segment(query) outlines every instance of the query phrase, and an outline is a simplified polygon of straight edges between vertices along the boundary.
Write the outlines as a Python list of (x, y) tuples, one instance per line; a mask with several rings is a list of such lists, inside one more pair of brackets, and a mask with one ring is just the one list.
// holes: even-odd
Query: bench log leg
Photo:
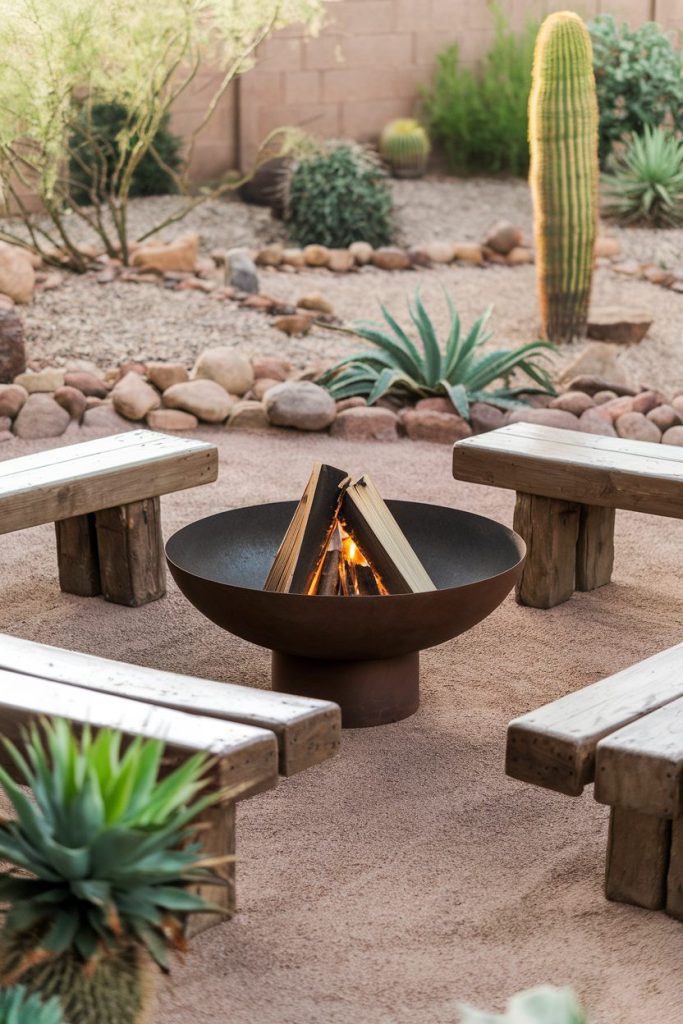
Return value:
[(569, 599), (575, 590), (576, 554), (580, 509), (577, 504), (524, 493), (517, 493), (513, 527), (527, 544), (527, 557), (521, 578), (516, 589), (517, 603), (538, 608), (550, 608)]
[(671, 837), (671, 821), (618, 807), (611, 807), (605, 883), (605, 894), (608, 899), (631, 904), (651, 910), (660, 910), (665, 906)]
[(672, 828), (670, 859), (667, 886), (667, 895), (666, 910), (667, 914), (683, 922), (683, 815), (673, 819)]
[(139, 606), (162, 597), (166, 593), (165, 566), (160, 516), (160, 500), (156, 497), (96, 512), (96, 522), (102, 592), (106, 600), (130, 606)]
[[(215, 872), (227, 882), (225, 886), (211, 885), (197, 886), (193, 889), (206, 900), (221, 907), (221, 913), (193, 914), (188, 921), (188, 936), (191, 937), (232, 917), (236, 910), (235, 887), (235, 861), (216, 866)], [(236, 809), (234, 801), (209, 808), (200, 816), (199, 821), (206, 828), (201, 834), (202, 846), (207, 858), (220, 857), (227, 855), (234, 856), (236, 847), (235, 836)]]
[(96, 596), (101, 593), (99, 562), (95, 518), (94, 513), (64, 519), (55, 523), (59, 577), (59, 583), (62, 591), (84, 597)]
[(610, 583), (614, 557), (614, 533), (615, 509), (581, 504), (576, 557), (576, 590), (589, 591)]

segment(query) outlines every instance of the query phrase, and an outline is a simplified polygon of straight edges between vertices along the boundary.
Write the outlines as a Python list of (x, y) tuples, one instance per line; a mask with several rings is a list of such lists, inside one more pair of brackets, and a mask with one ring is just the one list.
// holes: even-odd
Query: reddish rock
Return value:
[(25, 403), (28, 396), (26, 389), (19, 385), (11, 384), (0, 384), (0, 416), (14, 418), (19, 412)]
[(615, 399), (618, 397), (615, 391), (607, 389), (596, 392), (593, 396), (593, 400), (596, 405), (602, 405)]
[(314, 267), (326, 267), (329, 260), (329, 248), (319, 245), (307, 245), (303, 251), (303, 255), (306, 265)]
[(262, 377), (255, 380), (251, 390), (252, 395), (256, 400), (261, 401), (268, 390), (281, 382), (280, 380), (271, 378)]
[(268, 378), (280, 381), (287, 380), (292, 369), (291, 364), (286, 360), (275, 357), (257, 357), (252, 360), (253, 371), (255, 379), (262, 378)]
[(640, 276), (641, 272), (641, 265), (638, 261), (632, 260), (627, 260), (614, 265), (613, 268), (615, 272), (628, 276)]
[(0, 383), (8, 383), (26, 370), (26, 355), (24, 339), (23, 321), (17, 312), (12, 308), (7, 309), (3, 308), (0, 311)]
[(482, 266), (484, 263), (484, 254), (482, 250), (482, 246), (474, 243), (456, 243), (453, 248), (453, 260), (456, 261)]
[(116, 381), (123, 379), (128, 373), (133, 372), (145, 377), (147, 373), (147, 365), (141, 362), (129, 360), (122, 363), (119, 367), (116, 376)]
[(506, 255), (506, 263), (511, 266), (531, 264), (534, 262), (534, 253), (532, 249), (522, 246), (516, 246)]
[(521, 229), (508, 220), (500, 220), (491, 227), (484, 238), (484, 245), (495, 252), (505, 256), (517, 247), (522, 246), (523, 240), (523, 235)]
[(332, 315), (334, 311), (332, 304), (320, 294), (315, 293), (300, 297), (297, 301), (296, 305), (301, 309), (318, 313)]
[(359, 408), (367, 406), (367, 401), (364, 397), (358, 396), (353, 396), (336, 402), (337, 413), (343, 412), (344, 410), (354, 408)]
[(500, 428), (505, 425), (506, 419), (506, 415), (504, 411), (497, 407), (488, 403), (480, 402), (471, 403), (469, 419), (474, 433), (479, 434)]
[(136, 421), (143, 420), (151, 410), (161, 407), (161, 398), (158, 392), (135, 371), (131, 371), (117, 383), (112, 392), (112, 402), (117, 413), (125, 418)]
[(8, 430), (0, 431), (0, 443), (13, 440), (14, 436), (12, 432)]
[(58, 404), (68, 412), (71, 418), (80, 421), (87, 407), (87, 399), (81, 390), (65, 385), (56, 390), (53, 397)]
[(663, 396), (659, 393), (652, 390), (647, 390), (633, 397), (632, 403), (632, 408), (634, 412), (639, 412), (645, 415), (662, 403)]
[(30, 439), (49, 438), (61, 436), (65, 431), (70, 421), (70, 417), (67, 411), (58, 404), (51, 395), (43, 393), (35, 393), (30, 395), (14, 421), (14, 431), (19, 438)]
[(648, 419), (656, 425), (660, 431), (664, 432), (673, 427), (680, 425), (683, 421), (683, 415), (678, 412), (674, 407), (668, 404), (662, 404), (649, 411), (646, 415)]
[(0, 435), (10, 431), (11, 426), (12, 422), (9, 416), (0, 416)]
[(279, 306), (279, 301), (267, 295), (255, 294), (250, 294), (241, 301), (241, 306), (245, 308), (253, 309), (265, 312), (269, 312), (275, 309)]
[(565, 410), (579, 417), (586, 409), (593, 407), (595, 403), (591, 397), (584, 392), (580, 391), (568, 391), (559, 396), (551, 401), (549, 408)]
[(393, 441), (398, 439), (398, 417), (388, 409), (367, 407), (352, 407), (338, 413), (330, 429), (330, 435), (353, 441), (373, 440), (384, 441)]
[(235, 429), (258, 430), (268, 429), (270, 425), (265, 408), (260, 401), (240, 400), (234, 405), (227, 422), (227, 427)]
[(83, 420), (83, 427), (88, 428), (93, 428), (113, 434), (132, 429), (136, 426), (128, 420), (120, 416), (114, 409), (111, 402), (105, 402), (98, 406), (86, 410)]
[(675, 272), (666, 270), (654, 264), (650, 264), (642, 268), (643, 277), (651, 283), (663, 287), (670, 287), (676, 280)]
[(595, 240), (594, 254), (596, 258), (606, 258), (611, 259), (619, 255), (621, 251), (621, 244), (617, 238), (600, 235)]
[(678, 394), (672, 399), (671, 403), (672, 407), (679, 413), (683, 414), (683, 394)]
[(283, 261), (284, 247), (279, 243), (274, 243), (261, 248), (257, 253), (255, 259), (256, 264), (262, 266), (269, 266), (276, 267), (281, 265)]
[(209, 280), (200, 278), (195, 276), (191, 276), (181, 281), (177, 286), (177, 291), (200, 291), (204, 293), (209, 293), (215, 291), (218, 287), (220, 283), (216, 280)]
[(430, 442), (451, 444), (466, 437), (471, 436), (472, 430), (467, 421), (460, 416), (429, 409), (425, 410), (409, 409), (403, 411), (400, 418), (407, 435), (410, 439)]
[(103, 381), (89, 372), (66, 372), (64, 382), (66, 386), (80, 390), (86, 397), (106, 398), (109, 392)]
[(355, 262), (353, 254), (347, 249), (334, 249), (329, 251), (328, 267), (331, 271), (339, 273), (347, 273), (354, 268)]
[(386, 271), (401, 271), (410, 269), (411, 265), (411, 261), (409, 256), (406, 251), (397, 247), (389, 246), (385, 247), (381, 247), (375, 250), (372, 257), (372, 263), (379, 269)]
[[(638, 393), (636, 389), (630, 387), (622, 384), (617, 381), (609, 381), (599, 376), (585, 374), (575, 377), (568, 382), (568, 389), (583, 391), (590, 395), (594, 395), (598, 392), (608, 390), (612, 391), (619, 396), (634, 396)], [(595, 346), (601, 349), (603, 346)]]
[(634, 344), (639, 342), (644, 338), (654, 319), (646, 313), (640, 312), (632, 312), (611, 308), (606, 308), (601, 310), (592, 310), (589, 317), (587, 327), (587, 336), (592, 339), (623, 344)]
[(619, 416), (615, 423), (616, 432), (621, 438), (651, 442), (660, 442), (662, 435), (658, 427), (641, 413), (635, 412), (629, 412)]
[(668, 445), (683, 446), (683, 426), (673, 426), (664, 433), (662, 437), (662, 443)]
[(301, 336), (309, 333), (313, 323), (313, 317), (305, 314), (295, 314), (278, 317), (272, 322), (272, 326), (281, 331), (289, 336)]
[(133, 254), (131, 261), (131, 266), (146, 269), (152, 269), (160, 272), (171, 271), (182, 271), (193, 272), (198, 256), (198, 247), (199, 239), (197, 233), (188, 233), (167, 244), (151, 242), (140, 245)]
[(610, 419), (603, 416), (596, 407), (585, 409), (578, 419), (578, 429), (583, 432), (599, 435), (616, 437), (617, 435)]
[(516, 409), (508, 415), (508, 423), (529, 423), (573, 430), (578, 430), (578, 418), (565, 410), (545, 408), (547, 409)]
[(160, 408), (151, 411), (147, 414), (146, 419), (147, 426), (153, 430), (164, 431), (183, 431), (196, 429), (198, 425), (198, 421), (197, 417), (190, 413), (176, 409)]
[(15, 245), (0, 241), (0, 292), (8, 296), (15, 302), (21, 304), (27, 304), (32, 300), (35, 283), (35, 272), (30, 255), (27, 251)]
[(459, 415), (449, 398), (440, 396), (436, 396), (418, 400), (413, 408), (419, 411), (436, 411), (453, 415)]
[(163, 391), (175, 384), (186, 382), (190, 378), (186, 368), (183, 364), (177, 363), (152, 362), (147, 364), (147, 376), (151, 383), (161, 391)]
[(600, 412), (614, 422), (621, 416), (633, 412), (633, 397), (623, 396), (612, 400), (599, 406)]

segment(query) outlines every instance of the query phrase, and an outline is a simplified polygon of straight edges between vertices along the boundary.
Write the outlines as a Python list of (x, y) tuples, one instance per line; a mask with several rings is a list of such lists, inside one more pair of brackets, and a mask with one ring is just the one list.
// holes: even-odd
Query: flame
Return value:
[[(347, 596), (360, 596), (363, 592), (356, 569), (361, 568), (372, 573), (378, 593), (383, 596), (388, 593), (380, 577), (375, 571), (352, 536), (347, 531), (342, 524), (338, 521), (329, 541), (327, 551), (335, 550), (338, 554), (337, 572), (338, 576), (337, 594)], [(309, 595), (318, 594), (325, 561), (324, 555), (317, 568), (308, 590)]]
[(364, 556), (351, 536), (347, 534), (343, 536), (341, 548), (342, 552), (342, 558), (346, 563), (366, 566), (368, 563)]

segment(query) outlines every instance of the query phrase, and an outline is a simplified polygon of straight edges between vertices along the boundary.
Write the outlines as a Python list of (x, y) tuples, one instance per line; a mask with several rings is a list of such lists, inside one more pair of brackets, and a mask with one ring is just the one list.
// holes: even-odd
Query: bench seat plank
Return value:
[(211, 482), (217, 478), (218, 466), (216, 447), (208, 443), (144, 430), (137, 430), (108, 438), (105, 446), (99, 441), (73, 445), (32, 456), (9, 460), (0, 465), (0, 534), (118, 506)]
[(339, 747), (341, 735), (341, 716), (338, 706), (330, 702), (278, 693), (146, 668), (53, 647), (6, 635), (0, 635), (0, 667), (97, 691), (195, 714), (201, 714), (268, 729), (275, 733), (279, 747), (279, 770), (282, 775), (288, 776), (319, 763), (332, 756)]
[(552, 428), (542, 428), (529, 424), (514, 424), (488, 433), (456, 442), (453, 456), (453, 474), (456, 479), (505, 488), (561, 500), (683, 518), (683, 452), (673, 446), (658, 446), (642, 442), (630, 442)]
[(510, 723), (507, 736), (506, 771), (511, 777), (570, 795), (580, 795), (585, 785), (593, 781), (595, 769), (595, 752), (599, 741), (634, 721), (683, 696), (683, 643), (520, 717)]
[[(608, 736), (597, 745), (594, 798), (600, 802), (666, 818), (674, 818), (683, 812), (680, 789), (683, 767), (683, 698), (668, 704)], [(683, 673), (683, 657), (679, 663), (679, 672)]]

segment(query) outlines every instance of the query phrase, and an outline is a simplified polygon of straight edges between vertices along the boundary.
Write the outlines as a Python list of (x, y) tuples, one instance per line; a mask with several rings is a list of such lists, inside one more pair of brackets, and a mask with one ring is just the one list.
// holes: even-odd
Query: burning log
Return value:
[(361, 476), (355, 480), (334, 467), (316, 464), (270, 570), (263, 589), (272, 591), (327, 596), (364, 596), (422, 592), (436, 588), (369, 476)]

